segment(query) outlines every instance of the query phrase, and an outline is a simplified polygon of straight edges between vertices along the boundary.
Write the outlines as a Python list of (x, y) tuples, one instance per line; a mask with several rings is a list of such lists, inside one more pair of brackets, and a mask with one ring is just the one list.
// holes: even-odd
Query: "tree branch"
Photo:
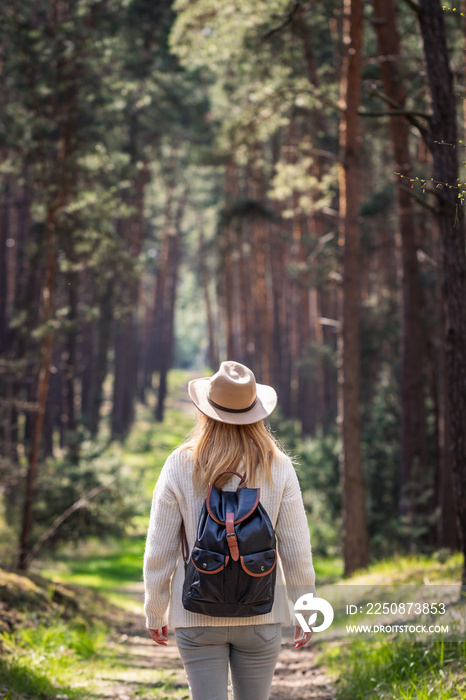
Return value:
[[(375, 88), (371, 88), (369, 92), (370, 95), (378, 97), (380, 99), (391, 107), (398, 112), (401, 111), (405, 111), (398, 103), (383, 92)], [(430, 143), (428, 132), (426, 128), (422, 125), (418, 121), (413, 114), (408, 111), (406, 115), (405, 115), (409, 122), (418, 129), (424, 141), (429, 145)]]
[(269, 38), (283, 29), (291, 23), (300, 6), (300, 0), (293, 0), (291, 4), (290, 10), (284, 20), (280, 24), (266, 32), (263, 36), (263, 39), (269, 39)]
[(418, 4), (413, 0), (404, 0), (409, 7), (410, 7), (418, 16), (420, 12), (420, 8)]
[(114, 482), (117, 477), (115, 475), (108, 484), (95, 487), (85, 494), (65, 510), (61, 515), (57, 517), (45, 532), (41, 535), (29, 554), (28, 559), (28, 563), (35, 557), (47, 540), (51, 538), (66, 519), (72, 515), (73, 513), (87, 505), (87, 503), (101, 492), (109, 487)]
[(392, 110), (380, 112), (372, 112), (360, 110), (358, 112), (359, 115), (365, 117), (374, 117), (397, 116), (416, 116), (421, 117), (426, 119), (430, 119), (430, 115), (426, 113), (422, 112), (412, 111), (399, 109), (401, 110)]
[[(415, 200), (418, 204), (432, 212), (436, 211), (435, 210), (434, 206), (428, 202), (425, 196), (421, 196), (415, 192), (410, 188), (403, 184), (399, 183), (397, 186), (404, 191)], [(431, 192), (431, 194), (436, 194), (435, 192)]]

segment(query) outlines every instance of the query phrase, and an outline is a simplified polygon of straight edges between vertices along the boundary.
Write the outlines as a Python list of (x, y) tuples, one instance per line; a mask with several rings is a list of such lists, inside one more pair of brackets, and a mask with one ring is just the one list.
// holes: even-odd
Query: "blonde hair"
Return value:
[[(194, 457), (193, 480), (195, 486), (201, 489), (206, 489), (209, 483), (213, 482), (218, 474), (227, 469), (238, 471), (245, 477), (247, 486), (254, 487), (255, 481), (258, 471), (265, 476), (268, 481), (272, 483), (272, 463), (275, 456), (282, 451), (279, 444), (263, 421), (245, 425), (228, 424), (217, 421), (196, 410), (196, 424), (192, 432), (182, 447), (182, 451), (191, 450)], [(231, 474), (226, 474), (216, 482), (216, 486), (221, 487), (231, 478)]]

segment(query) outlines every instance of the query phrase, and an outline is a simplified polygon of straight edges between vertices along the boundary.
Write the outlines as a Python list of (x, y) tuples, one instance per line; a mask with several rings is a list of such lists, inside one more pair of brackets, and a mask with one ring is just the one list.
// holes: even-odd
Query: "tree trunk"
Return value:
[(158, 265), (154, 290), (154, 313), (153, 356), (153, 371), (159, 371), (159, 364), (163, 332), (164, 316), (166, 304), (167, 283), (169, 268), (170, 233), (172, 222), (174, 216), (172, 211), (174, 190), (175, 185), (173, 181), (168, 181), (166, 188), (166, 196), (164, 210), (164, 219), (162, 235), (161, 248)]
[[(23, 197), (18, 207), (18, 222), (16, 239), (15, 284), (13, 304), (13, 313), (21, 310), (26, 312), (26, 318), (22, 327), (10, 328), (8, 332), (7, 345), (10, 357), (16, 361), (20, 361), (25, 359), (33, 328), (33, 322), (40, 297), (40, 292), (42, 281), (40, 273), (38, 234), (30, 231), (30, 214), (31, 198), (30, 175), (25, 166), (24, 175)], [(28, 370), (24, 368), (11, 378), (12, 384), (10, 399), (10, 415), (9, 424), (11, 444), (10, 449), (11, 457), (15, 464), (19, 463), (18, 451), (19, 433), (18, 427), (20, 412), (18, 406), (23, 392), (27, 398), (30, 393), (30, 384), (24, 381)], [(30, 242), (34, 244), (35, 252), (29, 259), (25, 252), (28, 233)], [(8, 508), (16, 501), (11, 492), (7, 500)], [(24, 447), (28, 452), (29, 445), (25, 433), (22, 440)], [(19, 470), (17, 470), (14, 489), (19, 485)], [(25, 425), (29, 424), (29, 414)]]
[(311, 311), (310, 307), (311, 295), (311, 283), (307, 259), (308, 255), (308, 247), (306, 239), (308, 235), (306, 221), (303, 215), (300, 215), (298, 225), (299, 232), (298, 257), (300, 268), (298, 276), (299, 298), (299, 322), (298, 326), (299, 338), (299, 347), (298, 390), (297, 415), (301, 422), (302, 435), (310, 435), (315, 433), (316, 425), (316, 407), (315, 384), (313, 376), (311, 339), (314, 330), (311, 326)]
[[(57, 413), (61, 414), (62, 410), (60, 393), (61, 377), (56, 375), (51, 375), (50, 379), (45, 411), (44, 422), (42, 434), (42, 453), (44, 458), (54, 457), (54, 432), (57, 420)], [(56, 358), (52, 358), (53, 363)]]
[(100, 310), (98, 322), (93, 330), (93, 351), (89, 361), (91, 362), (89, 385), (89, 392), (87, 412), (87, 423), (92, 437), (95, 438), (99, 431), (100, 411), (103, 399), (103, 385), (108, 372), (108, 354), (112, 333), (114, 304), (113, 285), (112, 281), (107, 281), (99, 301)]
[(456, 519), (456, 507), (452, 468), (452, 456), (450, 448), (450, 434), (449, 427), (450, 423), (449, 412), (448, 380), (446, 362), (446, 350), (443, 335), (443, 331), (445, 327), (445, 314), (441, 289), (439, 292), (439, 323), (442, 330), (439, 350), (438, 373), (438, 403), (439, 407), (438, 438), (439, 461), (438, 470), (438, 498), (437, 502), (440, 510), (440, 514), (437, 526), (437, 544), (441, 547), (455, 550), (458, 546), (458, 531)]
[(9, 249), (7, 245), (7, 240), (10, 236), (10, 208), (9, 204), (10, 190), (10, 176), (6, 176), (3, 187), (3, 205), (0, 220), (0, 354), (4, 353), (6, 346), (8, 322), (7, 308), (8, 286), (9, 271), (7, 264), (7, 253)]
[(449, 402), (449, 418), (453, 468), (460, 541), (464, 555), (462, 582), (466, 588), (466, 287), (465, 274), (466, 264), (463, 208), (458, 205), (458, 191), (456, 187), (458, 175), (457, 155), (456, 102), (446, 43), (442, 8), (438, 0), (419, 0), (419, 22), (423, 40), (428, 82), (432, 105), (429, 139), (433, 157), (434, 180), (443, 183), (443, 188), (437, 188), (435, 208), (439, 231), (442, 266), (442, 283), (445, 308), (446, 336), (447, 391)]
[(206, 311), (207, 330), (208, 338), (208, 362), (211, 369), (216, 372), (219, 365), (219, 361), (217, 337), (214, 331), (214, 318), (212, 309), (212, 305), (209, 288), (209, 273), (206, 260), (205, 244), (202, 229), (202, 222), (201, 220), (199, 239), (199, 253), (200, 275), (203, 292)]
[(341, 467), (344, 569), (346, 575), (366, 566), (369, 560), (369, 546), (366, 515), (365, 489), (361, 458), (359, 392), (360, 372), (359, 319), (359, 276), (360, 235), (359, 226), (360, 196), (360, 175), (358, 157), (360, 146), (360, 132), (358, 110), (360, 105), (361, 85), (363, 21), (363, 0), (344, 0), (344, 44), (346, 52), (342, 71), (341, 92), (340, 153), (340, 244), (342, 248), (343, 272), (340, 294), (339, 381), (339, 421), (342, 438)]
[[(400, 231), (402, 280), (401, 366), (401, 469), (399, 515), (414, 525), (419, 493), (415, 486), (421, 484), (428, 471), (424, 374), (424, 355), (422, 338), (421, 303), (417, 254), (417, 231), (415, 206), (412, 198), (404, 188), (398, 187), (396, 190)], [(378, 42), (378, 48), (384, 92), (403, 110), (406, 102), (406, 93), (399, 74), (398, 65), (401, 60), (399, 36), (397, 30), (397, 8), (395, 0), (373, 0), (375, 14), (374, 21)], [(390, 132), (394, 157), (394, 170), (412, 177), (412, 169), (409, 147), (409, 123), (404, 116), (392, 116), (390, 120)]]
[[(226, 310), (226, 333), (227, 359), (232, 360), (236, 359), (237, 340), (234, 327), (235, 316), (233, 298), (234, 290), (233, 257), (233, 237), (232, 224), (231, 220), (226, 223), (224, 234), (224, 274), (223, 285)], [(228, 206), (236, 196), (236, 169), (234, 165), (230, 163), (226, 166), (225, 179), (225, 199)]]
[(78, 328), (77, 324), (78, 286), (78, 276), (74, 272), (64, 277), (68, 282), (67, 288), (68, 292), (69, 311), (68, 315), (69, 327), (68, 334), (66, 340), (65, 362), (63, 382), (63, 412), (66, 417), (65, 432), (65, 445), (72, 461), (76, 463), (79, 459), (79, 445), (77, 433), (76, 404), (77, 395), (75, 389), (77, 341)]
[(236, 268), (237, 272), (238, 314), (238, 322), (239, 332), (237, 332), (238, 339), (237, 344), (240, 354), (234, 358), (251, 368), (256, 365), (258, 341), (256, 335), (258, 331), (257, 316), (257, 297), (255, 293), (255, 280), (253, 280), (252, 272), (255, 268), (256, 243), (254, 239), (254, 231), (252, 225), (247, 222), (241, 222), (238, 226), (238, 230), (236, 238), (236, 251), (237, 259)]
[[(137, 325), (139, 298), (139, 283), (136, 279), (130, 281), (127, 298), (129, 310), (124, 315), (116, 329), (115, 362), (115, 376), (113, 398), (112, 427), (112, 437), (119, 439), (126, 437), (134, 420), (135, 402), (137, 391)], [(130, 202), (135, 211), (133, 215), (120, 224), (123, 236), (128, 252), (132, 259), (137, 260), (141, 252), (145, 229), (143, 216), (144, 194), (149, 175), (148, 163), (144, 163), (143, 167), (139, 170), (135, 180), (134, 189)], [(131, 133), (132, 144), (136, 137), (136, 126), (132, 126)]]
[(188, 194), (187, 188), (179, 203), (175, 217), (173, 234), (169, 236), (169, 243), (167, 261), (167, 275), (161, 331), (159, 342), (160, 353), (159, 360), (159, 381), (158, 398), (156, 410), (156, 421), (163, 422), (167, 385), (167, 375), (172, 362), (174, 339), (174, 319), (177, 290), (181, 235), (182, 237), (182, 221)]
[(134, 342), (136, 329), (134, 323), (134, 317), (132, 313), (127, 313), (115, 326), (115, 353), (114, 376), (112, 422), (112, 439), (124, 439), (128, 433), (134, 416), (134, 384), (132, 380), (132, 373), (134, 360), (135, 346)]
[(37, 410), (34, 423), (26, 479), (26, 491), (23, 512), (23, 518), (19, 552), (18, 565), (18, 570), (26, 570), (28, 566), (36, 476), (43, 425), (49, 384), (53, 337), (54, 333), (50, 324), (55, 308), (56, 264), (55, 237), (54, 231), (55, 225), (55, 210), (51, 209), (48, 214), (45, 233), (47, 247), (45, 277), (41, 298), (40, 319), (43, 324), (48, 324), (48, 328), (44, 334), (40, 347), (41, 354), (36, 395)]
[(286, 274), (285, 270), (286, 260), (286, 253), (279, 227), (271, 222), (269, 226), (269, 238), (271, 269), (271, 279), (273, 318), (273, 329), (272, 334), (273, 356), (272, 372), (277, 392), (280, 397), (280, 409), (285, 417), (289, 416), (290, 406), (289, 377), (287, 347), (285, 332), (286, 316), (286, 295), (285, 286)]
[[(133, 305), (134, 297), (134, 282), (132, 281), (128, 290), (126, 300), (127, 307), (121, 318), (114, 323), (114, 364), (113, 371), (114, 379), (112, 397), (111, 430), (111, 437), (115, 440), (123, 440), (127, 435), (134, 417), (134, 385), (133, 378), (136, 346), (135, 339), (135, 310)], [(130, 237), (131, 223), (128, 219), (117, 223), (122, 239), (127, 242)]]

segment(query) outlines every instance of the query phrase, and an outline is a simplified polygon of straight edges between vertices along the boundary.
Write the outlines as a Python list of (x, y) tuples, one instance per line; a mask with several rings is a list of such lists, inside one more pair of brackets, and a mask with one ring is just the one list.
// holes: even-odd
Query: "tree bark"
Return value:
[(10, 182), (11, 178), (7, 175), (4, 180), (3, 187), (3, 203), (0, 220), (0, 355), (6, 350), (6, 345), (8, 322), (7, 305), (9, 272), (7, 262), (7, 250), (8, 252), (7, 240), (10, 236), (10, 211), (9, 200), (11, 187)]
[(219, 363), (218, 347), (217, 336), (214, 331), (214, 316), (212, 308), (212, 303), (209, 288), (209, 273), (206, 258), (205, 242), (202, 231), (202, 222), (201, 220), (199, 239), (199, 254), (200, 276), (203, 292), (204, 300), (206, 311), (206, 315), (208, 342), (208, 348), (207, 353), (209, 366), (216, 373)]
[(297, 217), (296, 226), (296, 244), (298, 248), (298, 257), (299, 271), (297, 276), (298, 294), (298, 300), (297, 319), (299, 343), (297, 404), (296, 410), (297, 416), (300, 420), (302, 435), (310, 435), (315, 433), (316, 406), (315, 399), (314, 384), (311, 367), (312, 354), (311, 339), (310, 294), (311, 283), (307, 258), (307, 238), (308, 234), (305, 216), (301, 214)]
[[(223, 285), (226, 310), (226, 334), (227, 360), (233, 360), (237, 357), (236, 353), (237, 349), (237, 338), (235, 332), (235, 314), (233, 298), (234, 290), (233, 237), (232, 222), (230, 219), (226, 224), (224, 234), (224, 276)], [(237, 179), (236, 168), (232, 163), (228, 163), (226, 167), (225, 178), (225, 199), (228, 206), (237, 196)]]
[(68, 282), (67, 288), (68, 292), (69, 311), (68, 316), (69, 326), (68, 335), (66, 339), (65, 362), (63, 382), (63, 413), (66, 417), (66, 423), (64, 427), (65, 437), (65, 445), (72, 460), (77, 463), (79, 459), (79, 444), (77, 434), (76, 401), (77, 395), (75, 389), (75, 385), (77, 354), (78, 328), (77, 320), (78, 314), (77, 310), (78, 302), (78, 277), (76, 273), (71, 273), (65, 276)]
[[(112, 427), (112, 437), (118, 439), (124, 438), (128, 433), (134, 419), (135, 405), (137, 390), (137, 323), (139, 299), (139, 281), (132, 279), (129, 285), (128, 294), (128, 309), (116, 330), (115, 359), (115, 376), (113, 398)], [(131, 195), (130, 205), (135, 208), (135, 213), (130, 217), (120, 224), (128, 252), (132, 259), (137, 260), (141, 252), (145, 231), (143, 211), (145, 188), (149, 178), (149, 169), (146, 161), (135, 178), (134, 190)], [(131, 148), (135, 148), (137, 125), (133, 124), (130, 129)]]
[[(417, 254), (417, 229), (413, 200), (404, 188), (398, 187), (396, 191), (398, 210), (401, 251), (402, 304), (401, 315), (401, 455), (399, 515), (413, 525), (416, 516), (418, 496), (416, 485), (421, 483), (428, 469), (424, 375), (424, 355), (422, 337), (421, 300)], [(400, 51), (400, 42), (397, 29), (397, 6), (395, 0), (373, 0), (375, 14), (374, 23), (377, 35), (380, 64), (384, 93), (404, 110), (406, 102), (406, 93), (397, 67), (401, 60)], [(402, 116), (392, 116), (389, 120), (395, 170), (411, 178), (412, 167), (409, 149), (409, 122)]]
[(40, 318), (43, 324), (49, 324), (44, 334), (40, 349), (41, 355), (36, 393), (37, 411), (33, 428), (31, 449), (29, 456), (26, 480), (26, 491), (23, 512), (23, 518), (18, 561), (18, 570), (27, 570), (30, 545), (35, 485), (39, 454), (50, 376), (50, 368), (52, 353), (53, 331), (50, 323), (53, 317), (55, 306), (55, 297), (56, 275), (55, 216), (56, 211), (53, 207), (48, 214), (45, 233), (47, 247), (45, 277), (41, 298)]
[(91, 364), (90, 373), (87, 421), (91, 436), (95, 438), (99, 429), (100, 411), (103, 399), (103, 385), (108, 372), (108, 352), (112, 331), (114, 303), (113, 283), (107, 280), (99, 302), (100, 309), (99, 320), (93, 332), (93, 352), (89, 360)]
[(419, 22), (423, 40), (428, 82), (432, 105), (432, 112), (429, 122), (430, 132), (428, 136), (433, 158), (434, 180), (444, 184), (435, 190), (436, 194), (435, 210), (439, 233), (442, 264), (442, 283), (445, 312), (446, 359), (448, 380), (447, 387), (452, 457), (458, 521), (459, 537), (464, 556), (462, 582), (466, 588), (466, 283), (465, 276), (466, 264), (463, 208), (458, 205), (458, 191), (456, 187), (458, 175), (457, 153), (456, 106), (452, 74), (450, 70), (442, 8), (438, 0), (419, 0)]
[(182, 234), (182, 220), (188, 195), (187, 187), (180, 200), (173, 224), (175, 230), (169, 237), (169, 243), (167, 261), (167, 283), (165, 293), (165, 302), (163, 313), (162, 331), (160, 339), (159, 374), (159, 381), (158, 398), (156, 410), (156, 421), (163, 422), (167, 385), (167, 375), (172, 363), (174, 340), (174, 326), (180, 252), (180, 246)]
[(340, 243), (342, 251), (343, 275), (340, 292), (340, 313), (341, 327), (339, 341), (339, 421), (342, 438), (341, 467), (344, 569), (346, 575), (366, 566), (369, 560), (369, 545), (366, 515), (365, 488), (361, 459), (359, 394), (360, 372), (359, 317), (359, 275), (360, 233), (359, 229), (360, 189), (359, 155), (360, 143), (359, 109), (361, 89), (363, 20), (363, 0), (344, 0), (344, 44), (346, 52), (344, 58), (341, 87), (340, 156), (339, 180), (340, 190)]
[(445, 327), (445, 313), (441, 289), (439, 293), (439, 321), (441, 329), (441, 340), (439, 349), (438, 372), (438, 402), (439, 410), (438, 433), (439, 456), (438, 475), (438, 497), (437, 502), (440, 509), (440, 514), (437, 526), (437, 542), (440, 547), (451, 549), (458, 549), (458, 531), (456, 517), (457, 508), (456, 507), (452, 468), (452, 454), (450, 449), (450, 432), (449, 428), (450, 422), (449, 411), (448, 380), (446, 362), (446, 350), (443, 335)]

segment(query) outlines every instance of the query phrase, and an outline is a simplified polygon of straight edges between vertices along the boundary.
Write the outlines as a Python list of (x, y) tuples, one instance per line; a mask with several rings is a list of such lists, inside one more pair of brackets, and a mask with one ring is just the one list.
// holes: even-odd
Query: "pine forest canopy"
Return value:
[[(175, 366), (200, 372), (228, 357), (252, 367), (258, 380), (276, 386), (279, 396), (278, 435), (302, 456), (301, 476), (312, 520), (323, 519), (316, 546), (324, 552), (343, 551), (346, 574), (395, 549), (466, 548), (466, 317), (464, 208), (464, 14), (435, 0), (332, 0), (322, 3), (293, 0), (179, 0), (155, 3), (151, 0), (4, 0), (0, 8), (0, 146), (1, 150), (0, 277), (0, 464), (5, 526), (18, 537), (17, 565), (24, 570), (40, 547), (70, 536), (66, 524), (85, 511), (79, 536), (116, 531), (105, 505), (120, 477), (117, 468), (103, 475), (83, 453), (88, 444), (98, 455), (107, 440), (124, 440), (133, 426), (138, 402), (153, 408), (154, 420), (163, 421), (169, 370)], [(122, 499), (120, 523), (131, 512)], [(88, 508), (87, 493), (101, 506)]]

